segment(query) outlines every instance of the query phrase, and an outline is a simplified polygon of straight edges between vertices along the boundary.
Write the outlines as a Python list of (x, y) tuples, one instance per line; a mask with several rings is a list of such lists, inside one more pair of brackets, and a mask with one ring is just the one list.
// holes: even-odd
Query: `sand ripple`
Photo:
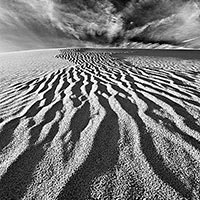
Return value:
[(0, 78), (0, 199), (56, 199), (60, 200), (105, 199), (199, 199), (200, 193), (200, 66), (198, 61), (185, 61), (181, 59), (175, 59), (134, 56), (130, 56), (123, 59), (116, 56), (111, 52), (88, 51), (83, 49), (64, 49), (59, 52), (55, 50), (49, 51), (18, 53), (0, 55), (2, 74)]

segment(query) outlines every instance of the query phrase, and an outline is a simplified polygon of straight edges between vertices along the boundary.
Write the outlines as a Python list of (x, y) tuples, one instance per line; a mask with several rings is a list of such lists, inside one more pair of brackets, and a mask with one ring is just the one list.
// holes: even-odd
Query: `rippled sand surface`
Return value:
[(5, 200), (32, 199), (51, 200), (55, 199), (59, 200), (122, 199), (162, 200), (193, 199), (200, 199), (200, 61), (173, 57), (174, 58), (131, 55), (118, 57), (111, 51), (98, 51), (78, 49), (64, 49), (62, 50), (47, 50), (0, 54), (0, 199)]

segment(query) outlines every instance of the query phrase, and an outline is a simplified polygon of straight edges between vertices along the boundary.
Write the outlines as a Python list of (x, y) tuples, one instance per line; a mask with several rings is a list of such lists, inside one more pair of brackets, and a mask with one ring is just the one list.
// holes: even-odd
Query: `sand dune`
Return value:
[(118, 56), (115, 52), (79, 49), (63, 49), (59, 50), (48, 50), (0, 54), (0, 195), (0, 199), (24, 199), (56, 199), (60, 200), (111, 199), (195, 199), (200, 199), (200, 60), (185, 60), (181, 58), (170, 58), (146, 56), (136, 56), (124, 53), (124, 57)]

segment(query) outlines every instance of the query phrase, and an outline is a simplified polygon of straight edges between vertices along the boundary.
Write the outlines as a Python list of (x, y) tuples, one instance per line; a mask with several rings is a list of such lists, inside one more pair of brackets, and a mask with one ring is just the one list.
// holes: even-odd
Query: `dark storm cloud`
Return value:
[(101, 0), (97, 1), (93, 0), (78, 0), (74, 1), (68, 0), (33, 0), (29, 1), (25, 0), (0, 0), (0, 33), (1, 37), (0, 42), (0, 51), (15, 49), (29, 49), (36, 48), (76, 46), (92, 44), (113, 45), (118, 45), (125, 40), (148, 42), (163, 42), (180, 44), (181, 43), (189, 43), (190, 46), (194, 46), (200, 36), (199, 13), (198, 1), (176, 0)]
[(123, 22), (119, 13), (117, 13), (116, 9), (113, 4), (109, 1), (105, 0), (99, 1), (90, 0), (84, 1), (78, 0), (80, 1), (74, 1), (73, 3), (69, 1), (53, 1), (54, 6), (53, 23), (63, 31), (71, 29), (74, 35), (81, 40), (90, 40), (103, 43), (112, 42), (113, 38), (117, 36), (122, 30)]
[[(143, 12), (143, 16), (141, 16), (137, 22), (137, 17), (141, 14), (137, 14), (132, 17), (127, 18), (134, 21), (131, 29), (126, 31), (126, 37), (133, 40), (149, 42), (156, 42), (180, 44), (181, 45), (188, 44), (188, 47), (200, 47), (198, 40), (200, 36), (200, 9), (198, 1), (173, 1), (168, 0), (164, 1), (161, 1), (157, 4), (149, 4), (148, 5), (152, 8), (147, 10), (142, 6), (136, 10), (140, 13), (140, 8)], [(126, 12), (126, 16), (127, 14), (130, 12)], [(147, 4), (143, 4), (146, 6)]]

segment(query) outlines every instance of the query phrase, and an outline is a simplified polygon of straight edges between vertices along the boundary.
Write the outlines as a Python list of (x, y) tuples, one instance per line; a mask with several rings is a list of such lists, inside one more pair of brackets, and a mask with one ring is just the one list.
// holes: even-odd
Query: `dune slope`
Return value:
[(200, 195), (200, 62), (196, 60), (140, 56), (129, 56), (120, 59), (111, 52), (85, 51), (81, 49), (67, 49), (62, 51), (52, 50), (35, 51), (3, 54), (0, 55), (0, 193), (1, 199), (56, 199), (60, 200), (73, 199), (173, 199), (198, 199)]

